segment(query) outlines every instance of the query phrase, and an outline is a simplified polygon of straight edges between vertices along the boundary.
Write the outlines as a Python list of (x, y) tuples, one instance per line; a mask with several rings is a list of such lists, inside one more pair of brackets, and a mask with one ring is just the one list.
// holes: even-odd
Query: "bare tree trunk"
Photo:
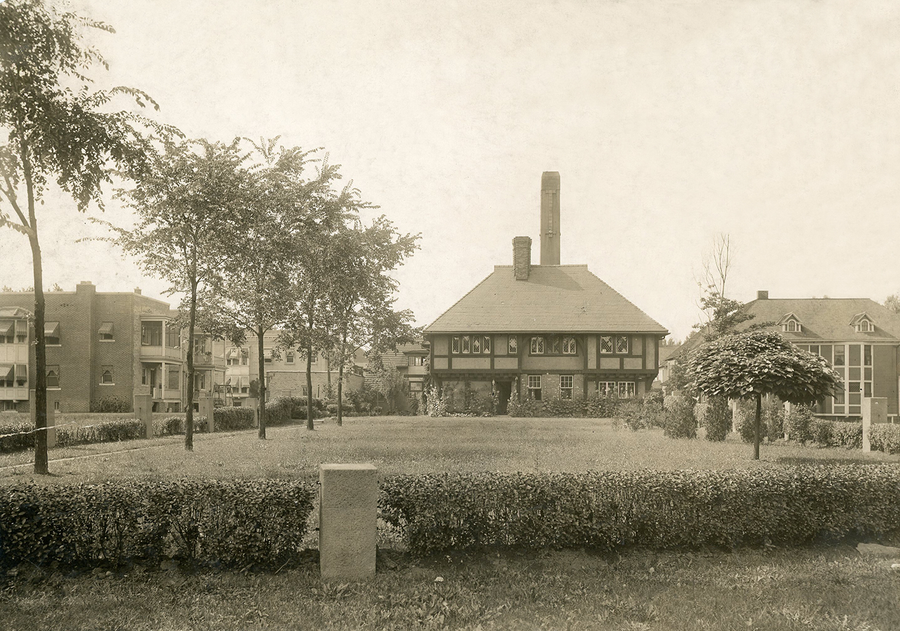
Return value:
[(265, 365), (264, 348), (264, 334), (263, 327), (260, 325), (257, 330), (258, 350), (258, 365), (259, 383), (258, 392), (259, 396), (258, 407), (258, 417), (259, 421), (258, 434), (258, 438), (262, 440), (266, 440), (265, 398), (267, 389), (266, 386)]
[(33, 212), (31, 219), (34, 232), (30, 237), (33, 260), (33, 274), (35, 309), (34, 313), (35, 319), (34, 323), (36, 344), (35, 355), (35, 394), (33, 403), (35, 422), (35, 450), (34, 473), (40, 475), (49, 475), (47, 428), (47, 389), (46, 366), (45, 315), (45, 301), (43, 293), (42, 276), (42, 261)]
[(342, 336), (341, 343), (339, 350), (339, 366), (337, 392), (337, 422), (338, 426), (342, 426), (342, 415), (343, 411), (342, 398), (342, 393), (344, 369), (346, 341), (346, 332), (344, 332)]
[[(194, 428), (193, 407), (193, 395), (195, 379), (194, 360), (194, 347), (196, 316), (196, 283), (192, 283), (191, 288), (191, 302), (189, 316), (187, 348), (187, 382), (186, 405), (185, 440), (184, 445), (186, 451), (193, 451), (193, 432)], [(165, 349), (166, 340), (162, 339), (163, 346)], [(164, 380), (166, 376), (162, 374), (161, 379)], [(210, 422), (209, 418), (206, 422)]]
[(307, 342), (306, 356), (307, 355), (306, 377), (307, 381), (307, 430), (314, 430), (314, 422), (312, 385), (311, 372), (313, 346), (311, 340)]
[(753, 459), (759, 461), (761, 433), (761, 394), (757, 394), (756, 401), (755, 428), (754, 426), (754, 454)]

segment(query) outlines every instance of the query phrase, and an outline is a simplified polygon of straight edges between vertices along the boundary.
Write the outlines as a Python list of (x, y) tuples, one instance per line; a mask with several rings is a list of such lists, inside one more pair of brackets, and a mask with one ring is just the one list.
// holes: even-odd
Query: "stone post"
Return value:
[(253, 426), (258, 428), (259, 424), (258, 403), (258, 397), (246, 397), (242, 403), (242, 407), (248, 407), (254, 410), (254, 419)]
[(862, 403), (862, 450), (865, 452), (871, 452), (871, 443), (869, 435), (870, 430), (873, 424), (882, 423), (887, 423), (887, 398), (883, 397), (873, 397), (869, 398), (863, 398)]
[(145, 427), (145, 438), (154, 438), (154, 432), (152, 412), (152, 396), (149, 392), (145, 393), (136, 391), (133, 397), (133, 408), (135, 418), (142, 421)]
[(207, 418), (207, 430), (210, 434), (215, 431), (214, 412), (214, 407), (212, 393), (203, 391), (198, 394), (198, 414)]
[(319, 544), (321, 577), (325, 580), (359, 581), (373, 578), (375, 573), (376, 553), (376, 527), (378, 490), (376, 468), (373, 464), (322, 464), (320, 468)]

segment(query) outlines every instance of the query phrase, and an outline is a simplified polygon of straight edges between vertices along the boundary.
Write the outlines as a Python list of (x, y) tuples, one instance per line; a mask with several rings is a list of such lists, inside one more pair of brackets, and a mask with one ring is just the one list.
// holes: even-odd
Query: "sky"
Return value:
[[(322, 147), (348, 180), (404, 233), (421, 233), (420, 249), (398, 272), (398, 307), (412, 309), (420, 326), (429, 324), (500, 265), (511, 265), (513, 236), (533, 238), (533, 263), (538, 263), (540, 181), (543, 170), (561, 175), (561, 264), (582, 264), (682, 340), (698, 320), (702, 261), (718, 234), (729, 234), (734, 258), (726, 293), (745, 302), (767, 289), (771, 298), (868, 297), (880, 302), (900, 289), (897, 261), (900, 222), (900, 3), (857, 0), (644, 0), (441, 2), (378, 0), (68, 0), (76, 11), (114, 26), (116, 33), (94, 32), (89, 37), (110, 63), (97, 84), (137, 86), (161, 105), (152, 116), (194, 138), (279, 137), (286, 146)], [(88, 279), (102, 291), (128, 291), (140, 286), (144, 294), (164, 298), (165, 282), (145, 277), (106, 243), (82, 239), (102, 236), (91, 215), (126, 226), (131, 215), (114, 200), (80, 215), (68, 199), (50, 194), (40, 212), (45, 284), (69, 289)], [(0, 230), (0, 285), (31, 286), (31, 253), (24, 236)]]

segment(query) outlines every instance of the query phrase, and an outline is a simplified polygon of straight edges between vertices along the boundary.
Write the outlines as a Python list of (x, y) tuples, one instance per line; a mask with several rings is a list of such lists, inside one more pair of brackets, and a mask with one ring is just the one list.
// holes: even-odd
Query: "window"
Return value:
[(616, 336), (616, 353), (621, 354), (627, 354), (629, 351), (629, 338), (626, 336)]
[(550, 338), (550, 353), (556, 355), (561, 354), (561, 341), (558, 336), (554, 336)]
[(290, 364), (294, 363), (294, 352), (292, 351), (287, 351), (286, 354), (286, 363)]
[(482, 346), (482, 352), (486, 354), (490, 354), (492, 346), (492, 340), (491, 336), (484, 336)]
[(531, 399), (536, 400), (541, 400), (541, 375), (528, 375), (528, 394)]
[(574, 337), (565, 337), (563, 339), (562, 350), (563, 354), (573, 355), (577, 353), (577, 346), (576, 341)]
[(15, 323), (16, 341), (19, 343), (24, 343), (27, 341), (28, 331), (28, 325), (26, 320), (16, 320)]
[(45, 322), (45, 345), (61, 345), (60, 336), (60, 326), (59, 322)]
[(272, 358), (273, 356), (272, 349), (264, 349), (264, 363), (272, 363), (273, 359)]
[(480, 354), (482, 349), (482, 337), (478, 336), (474, 336), (472, 340), (472, 352), (476, 354)]
[(834, 366), (845, 366), (845, 347), (842, 345), (835, 345), (834, 350)]
[(48, 365), (47, 368), (47, 387), (52, 388), (60, 388), (60, 374), (58, 365)]
[(470, 336), (466, 335), (467, 336), (462, 336), (462, 348), (461, 350), (462, 354), (469, 354), (471, 351), (471, 340)]
[(113, 322), (103, 322), (99, 330), (99, 339), (102, 341), (114, 341)]
[(206, 372), (200, 372), (195, 374), (195, 390), (206, 390)]
[(170, 326), (166, 328), (166, 346), (170, 348), (180, 348), (180, 333), (178, 329), (174, 326)]
[(414, 366), (424, 366), (425, 357), (421, 356), (411, 356), (409, 359), (409, 364), (407, 365)]
[(180, 372), (178, 368), (168, 368), (168, 380), (166, 386), (169, 389), (176, 390), (180, 390)]
[(635, 382), (631, 381), (626, 382), (618, 382), (618, 398), (633, 398), (635, 395)]
[(101, 376), (100, 383), (103, 385), (110, 385), (114, 384), (113, 377), (112, 366), (106, 365), (101, 367)]
[(615, 382), (604, 382), (600, 381), (602, 382), (598, 382), (598, 396), (604, 397), (615, 396), (617, 392)]
[(141, 326), (141, 344), (144, 346), (162, 346), (162, 322), (143, 322)]
[(857, 328), (858, 332), (870, 332), (874, 331), (874, 326), (869, 320), (863, 319), (858, 323)]
[(18, 386), (24, 386), (27, 382), (27, 364), (15, 364), (15, 381)]
[(13, 343), (14, 338), (15, 324), (13, 321), (0, 321), (0, 343)]
[(864, 345), (864, 366), (872, 366), (872, 345)]
[(544, 354), (545, 342), (543, 337), (539, 336), (535, 336), (531, 338), (531, 355), (540, 355)]
[(600, 352), (603, 354), (613, 354), (613, 336), (600, 336)]
[(517, 342), (517, 336), (511, 334), (508, 339), (508, 354), (513, 355), (518, 355)]
[(4, 366), (0, 367), (0, 387), (13, 387), (14, 383), (14, 379), (15, 367), (12, 365)]
[(573, 389), (574, 383), (573, 375), (560, 375), (560, 398), (569, 400), (573, 398)]
[(452, 336), (451, 351), (454, 354), (460, 354), (460, 336)]

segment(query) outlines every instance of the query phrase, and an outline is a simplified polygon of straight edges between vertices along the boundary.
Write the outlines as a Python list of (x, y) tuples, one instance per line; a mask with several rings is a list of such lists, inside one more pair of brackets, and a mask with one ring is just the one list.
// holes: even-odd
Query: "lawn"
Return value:
[[(725, 443), (712, 443), (701, 439), (677, 440), (665, 437), (660, 429), (633, 432), (617, 426), (612, 419), (539, 419), (509, 418), (351, 417), (340, 428), (332, 419), (318, 424), (313, 432), (301, 424), (267, 429), (268, 440), (259, 441), (255, 430), (195, 435), (194, 452), (184, 452), (182, 436), (54, 449), (50, 451), (52, 477), (36, 479), (41, 483), (87, 482), (128, 477), (271, 477), (280, 478), (315, 477), (320, 463), (375, 463), (380, 474), (461, 471), (580, 471), (592, 469), (727, 469), (739, 467), (767, 467), (791, 464), (900, 462), (900, 456), (836, 448), (824, 449), (788, 444), (763, 444), (760, 461), (751, 460), (752, 448), (732, 434)], [(0, 484), (31, 479), (31, 452), (0, 454)]]

